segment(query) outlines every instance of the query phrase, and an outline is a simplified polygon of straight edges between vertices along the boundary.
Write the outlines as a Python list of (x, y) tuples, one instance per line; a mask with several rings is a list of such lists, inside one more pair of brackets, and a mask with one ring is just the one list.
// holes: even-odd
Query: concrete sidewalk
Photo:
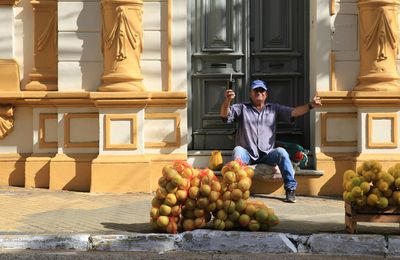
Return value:
[[(255, 195), (252, 199), (262, 200), (266, 205), (273, 208), (280, 219), (281, 223), (269, 232), (251, 232), (237, 231), (223, 232), (204, 230), (183, 233), (179, 235), (153, 234), (148, 223), (152, 194), (122, 194), (88, 193), (7, 187), (0, 187), (0, 249), (14, 248), (19, 249), (63, 249), (117, 251), (154, 251), (161, 252), (181, 250), (192, 251), (221, 251), (235, 248), (241, 252), (298, 253), (310, 253), (335, 254), (356, 246), (358, 250), (350, 250), (352, 255), (385, 255), (400, 254), (400, 237), (394, 235), (400, 234), (399, 224), (359, 223), (359, 235), (347, 235), (345, 231), (344, 218), (344, 202), (339, 198), (303, 197), (299, 196), (295, 204), (283, 203), (283, 197), (273, 196)], [(348, 246), (331, 249), (332, 245), (340, 245), (344, 243)]]

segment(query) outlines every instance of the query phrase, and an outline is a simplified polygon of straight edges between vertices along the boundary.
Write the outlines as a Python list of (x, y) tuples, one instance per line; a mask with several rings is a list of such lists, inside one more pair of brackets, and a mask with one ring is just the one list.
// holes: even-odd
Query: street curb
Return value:
[(80, 251), (85, 251), (89, 249), (89, 245), (88, 243), (90, 235), (88, 234), (73, 234), (69, 235), (0, 235), (0, 249), (38, 249), (42, 250), (53, 249), (75, 250)]
[(29, 249), (52, 250), (102, 251), (118, 251), (122, 252), (129, 251), (165, 253), (171, 251), (193, 252), (250, 253), (295, 254), (302, 253), (321, 255), (362, 256), (390, 256), (395, 257), (400, 255), (400, 236), (364, 235), (323, 233), (323, 234), (304, 235), (288, 234), (273, 232), (216, 231), (203, 229), (174, 235), (154, 233), (147, 234), (139, 233), (107, 235), (74, 234), (68, 235), (0, 235), (0, 250), (12, 249), (21, 250)]

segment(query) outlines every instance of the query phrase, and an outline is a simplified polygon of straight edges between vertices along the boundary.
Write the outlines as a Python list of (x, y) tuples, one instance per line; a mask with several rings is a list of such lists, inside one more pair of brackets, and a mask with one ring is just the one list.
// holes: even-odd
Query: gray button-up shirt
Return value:
[(273, 103), (268, 103), (259, 111), (250, 103), (241, 103), (237, 104), (233, 104), (230, 108), (230, 112), (227, 119), (227, 123), (238, 122), (238, 129), (236, 133), (236, 146), (241, 146), (249, 152), (251, 159), (255, 160), (259, 159), (260, 152), (267, 153), (274, 148), (276, 133), (275, 135), (277, 121), (281, 121), (290, 122), (293, 108)]

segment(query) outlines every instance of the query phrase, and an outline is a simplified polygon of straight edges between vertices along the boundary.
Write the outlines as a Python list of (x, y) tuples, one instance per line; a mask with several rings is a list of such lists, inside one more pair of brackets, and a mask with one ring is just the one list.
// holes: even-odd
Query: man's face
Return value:
[(250, 91), (250, 97), (252, 101), (255, 105), (264, 105), (267, 97), (268, 95), (266, 90), (262, 88), (257, 88)]

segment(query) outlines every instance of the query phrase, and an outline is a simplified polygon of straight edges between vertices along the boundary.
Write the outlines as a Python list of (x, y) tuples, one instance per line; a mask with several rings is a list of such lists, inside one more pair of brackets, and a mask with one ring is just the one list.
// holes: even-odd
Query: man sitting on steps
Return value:
[(230, 123), (234, 122), (238, 122), (238, 129), (236, 133), (235, 147), (232, 155), (233, 159), (239, 159), (248, 164), (254, 164), (263, 163), (271, 165), (278, 165), (281, 172), (286, 193), (286, 202), (296, 202), (295, 193), (297, 185), (294, 175), (294, 171), (287, 151), (281, 147), (275, 148), (275, 133), (277, 121), (283, 121), (290, 122), (291, 118), (303, 115), (315, 107), (322, 105), (319, 97), (314, 96), (313, 101), (307, 104), (293, 108), (274, 103), (265, 102), (268, 96), (268, 90), (266, 82), (259, 80), (254, 80), (250, 85), (250, 102), (229, 105), (235, 97), (235, 92), (231, 89), (226, 90), (225, 95), (225, 100), (221, 106), (220, 114), (224, 122)]

